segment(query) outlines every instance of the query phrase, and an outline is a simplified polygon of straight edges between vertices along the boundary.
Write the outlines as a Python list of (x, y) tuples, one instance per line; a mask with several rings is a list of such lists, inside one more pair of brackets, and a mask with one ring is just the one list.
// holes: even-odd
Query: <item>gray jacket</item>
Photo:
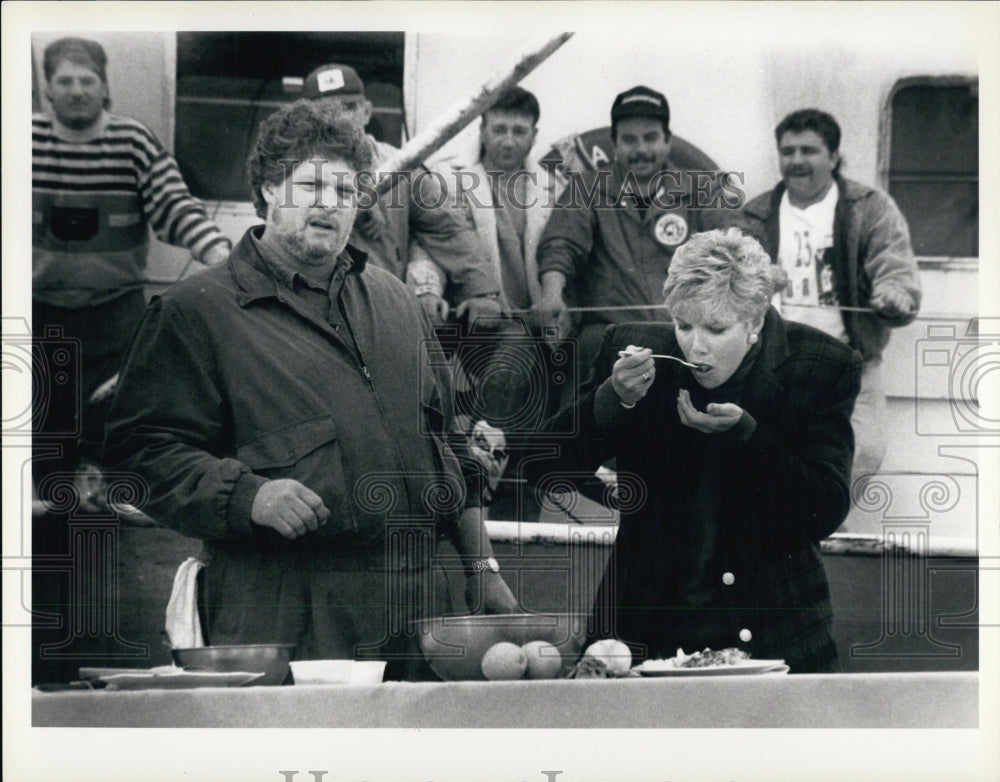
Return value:
[[(907, 325), (914, 319), (921, 300), (921, 287), (906, 221), (893, 199), (883, 191), (838, 176), (836, 180), (839, 190), (834, 219), (834, 242), (831, 258), (838, 301), (843, 307), (860, 308), (868, 307), (873, 296), (893, 286), (911, 297), (915, 306), (912, 314), (894, 319), (870, 313), (843, 311), (842, 315), (851, 346), (860, 352), (866, 361), (880, 358), (890, 336), (890, 328)], [(776, 263), (779, 240), (779, 208), (786, 185), (779, 183), (777, 187), (753, 199), (737, 215), (732, 223), (757, 239)]]

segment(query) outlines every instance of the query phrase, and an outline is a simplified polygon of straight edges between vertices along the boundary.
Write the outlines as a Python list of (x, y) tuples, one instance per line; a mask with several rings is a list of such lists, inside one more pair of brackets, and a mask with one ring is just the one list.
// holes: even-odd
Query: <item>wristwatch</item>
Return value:
[(470, 577), (474, 575), (488, 571), (499, 574), (500, 568), (498, 561), (493, 557), (486, 558), (475, 560), (465, 568), (466, 577)]

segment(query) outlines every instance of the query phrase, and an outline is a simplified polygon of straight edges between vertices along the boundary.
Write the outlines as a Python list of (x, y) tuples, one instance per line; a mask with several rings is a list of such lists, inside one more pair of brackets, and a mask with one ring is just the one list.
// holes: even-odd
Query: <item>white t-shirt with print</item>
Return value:
[(792, 205), (786, 189), (781, 201), (779, 211), (779, 242), (778, 261), (788, 277), (787, 286), (776, 298), (775, 305), (786, 319), (809, 324), (845, 342), (847, 338), (833, 282), (833, 274), (826, 251), (833, 246), (834, 215), (838, 196), (838, 186), (834, 183), (821, 201), (801, 209)]

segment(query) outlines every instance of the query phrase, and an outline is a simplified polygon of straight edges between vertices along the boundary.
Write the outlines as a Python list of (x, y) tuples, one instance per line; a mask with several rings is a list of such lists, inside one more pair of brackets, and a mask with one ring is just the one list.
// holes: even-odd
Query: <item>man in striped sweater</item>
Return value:
[[(132, 119), (111, 114), (104, 48), (94, 41), (69, 37), (52, 42), (44, 51), (43, 66), (51, 112), (33, 116), (33, 333), (35, 345), (36, 379), (34, 419), (36, 454), (34, 480), (41, 500), (56, 490), (48, 476), (75, 470), (78, 460), (97, 459), (107, 410), (88, 402), (99, 386), (116, 374), (121, 358), (146, 305), (143, 290), (150, 229), (163, 242), (187, 248), (205, 266), (224, 262), (232, 245), (208, 216), (202, 203), (190, 195), (174, 160), (145, 126)], [(46, 451), (54, 456), (40, 458), (44, 446), (57, 446)]]

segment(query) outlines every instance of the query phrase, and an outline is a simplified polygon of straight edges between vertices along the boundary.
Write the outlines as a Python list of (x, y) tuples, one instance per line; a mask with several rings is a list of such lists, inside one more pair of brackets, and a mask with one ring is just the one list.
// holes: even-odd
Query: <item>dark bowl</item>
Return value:
[(289, 675), (289, 663), (295, 648), (295, 644), (248, 644), (244, 645), (225, 645), (190, 648), (171, 649), (174, 664), (187, 670), (196, 670), (218, 672), (236, 672), (265, 673), (264, 677), (253, 683), (261, 685), (281, 685)]
[(585, 639), (588, 616), (584, 614), (523, 614), (487, 614), (435, 617), (419, 622), (417, 627), (420, 648), (433, 671), (444, 680), (486, 680), (481, 668), (481, 661), (486, 651), (495, 644), (504, 641), (521, 645), (536, 640), (547, 641), (557, 647), (562, 657), (562, 665), (559, 675), (564, 675), (580, 656)]

